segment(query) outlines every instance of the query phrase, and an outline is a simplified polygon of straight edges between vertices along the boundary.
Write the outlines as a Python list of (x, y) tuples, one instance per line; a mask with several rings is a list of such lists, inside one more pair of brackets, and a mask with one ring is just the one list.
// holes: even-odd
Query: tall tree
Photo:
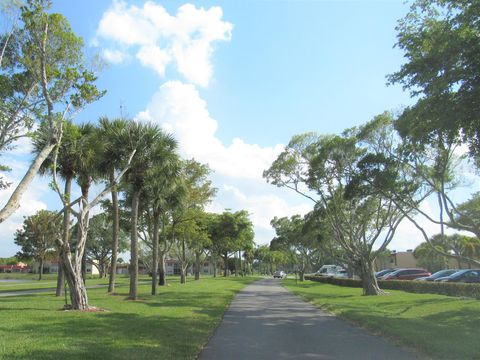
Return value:
[[(45, 160), (39, 170), (43, 174), (53, 175), (53, 167), (56, 162), (56, 167), (55, 171), (64, 181), (64, 186), (63, 195), (67, 203), (71, 201), (72, 183), (78, 171), (78, 163), (76, 160), (76, 152), (80, 150), (81, 134), (79, 127), (69, 122), (65, 122), (62, 127), (62, 141), (57, 152), (58, 156), (52, 153)], [(63, 214), (63, 225), (62, 238), (61, 242), (64, 244), (71, 242), (71, 228), (72, 224), (71, 215), (71, 208), (65, 207)], [(37, 132), (34, 138), (34, 147), (36, 153), (41, 152), (45, 145), (49, 140), (49, 130), (42, 126)], [(62, 249), (59, 249), (59, 266), (57, 282), (56, 296), (62, 296), (64, 292), (64, 267), (62, 261)]]
[[(29, 168), (0, 212), (0, 223), (9, 217), (20, 205), (21, 198), (45, 160), (61, 140), (63, 119), (74, 111), (104, 95), (93, 84), (96, 79), (94, 73), (86, 68), (82, 52), (83, 41), (73, 33), (66, 19), (60, 14), (49, 14), (50, 0), (29, 0), (21, 8), (18, 32), (2, 35), (2, 51), (0, 80), (2, 84), (0, 94), (0, 130), (14, 140), (21, 132), (21, 127), (30, 128), (35, 121), (42, 127), (46, 135), (44, 145), (37, 153)], [(4, 146), (9, 146), (8, 140), (3, 139)]]
[(21, 247), (21, 251), (16, 256), (21, 259), (27, 259), (32, 258), (39, 263), (39, 280), (42, 279), (44, 263), (49, 252), (54, 252), (56, 249), (56, 244), (61, 234), (61, 228), (60, 219), (55, 212), (45, 210), (41, 210), (33, 215), (25, 218), (23, 227), (15, 233), (15, 244)]
[(129, 298), (133, 300), (137, 300), (138, 278), (138, 218), (141, 195), (146, 186), (147, 174), (159, 163), (165, 160), (165, 156), (175, 151), (177, 144), (173, 137), (164, 133), (160, 128), (150, 124), (136, 123), (131, 125), (130, 136), (131, 146), (136, 149), (136, 154), (126, 178), (131, 196), (131, 246), (130, 251), (131, 255), (130, 268), (130, 285)]
[(113, 293), (115, 290), (115, 283), (118, 255), (120, 228), (120, 214), (118, 196), (119, 189), (115, 183), (116, 172), (120, 171), (125, 165), (125, 161), (128, 157), (124, 144), (128, 143), (128, 131), (129, 121), (126, 119), (116, 119), (110, 120), (105, 117), (99, 118), (99, 136), (100, 142), (103, 146), (101, 153), (102, 155), (98, 163), (98, 172), (100, 176), (104, 176), (111, 188), (111, 200), (112, 204), (111, 208), (112, 216), (112, 254), (111, 259), (109, 280), (108, 293)]
[[(396, 207), (391, 199), (382, 193), (363, 184), (364, 172), (362, 166), (365, 158), (380, 156), (384, 147), (395, 146), (390, 141), (391, 124), (387, 116), (379, 116), (363, 126), (347, 130), (341, 135), (316, 136), (315, 134), (306, 134), (294, 136), (286, 148), (264, 174), (268, 181), (280, 187), (289, 188), (314, 201), (316, 213), (328, 227), (336, 242), (347, 254), (351, 267), (358, 270), (362, 280), (364, 295), (376, 295), (382, 293), (374, 275), (374, 262), (377, 255), (384, 250), (394, 236), (397, 227), (404, 216)], [(393, 175), (387, 172), (379, 178), (383, 181), (390, 182)]]
[(416, 0), (412, 5), (410, 11), (398, 24), (397, 46), (405, 52), (406, 63), (401, 66), (400, 70), (389, 76), (390, 83), (400, 83), (415, 96), (419, 97), (418, 102), (404, 111), (416, 119), (412, 123), (412, 127), (423, 141), (429, 142), (429, 136), (439, 131), (454, 139), (460, 138), (464, 142), (468, 144), (473, 155), (477, 156), (480, 149), (479, 117), (480, 113), (479, 84), (480, 65), (478, 61), (480, 54), (480, 43), (478, 39), (480, 12), (477, 1), (431, 0)]
[(300, 281), (304, 281), (304, 277), (305, 273), (310, 266), (312, 261), (315, 257), (315, 253), (319, 251), (318, 237), (314, 233), (307, 231), (304, 218), (298, 215), (295, 215), (289, 218), (285, 217), (279, 218), (276, 217), (270, 222), (275, 231), (276, 237), (271, 241), (270, 246), (272, 250), (278, 250), (290, 253), (294, 260), (298, 270), (300, 278)]

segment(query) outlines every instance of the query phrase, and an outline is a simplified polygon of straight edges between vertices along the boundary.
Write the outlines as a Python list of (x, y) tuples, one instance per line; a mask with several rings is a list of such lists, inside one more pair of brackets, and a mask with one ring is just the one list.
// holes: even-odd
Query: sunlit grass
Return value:
[(149, 296), (150, 286), (145, 284), (139, 287), (139, 300), (134, 302), (126, 300), (129, 287), (118, 287), (116, 295), (106, 295), (105, 288), (89, 290), (89, 303), (105, 310), (101, 312), (91, 312), (61, 311), (64, 299), (45, 294), (0, 298), (0, 311), (2, 318), (0, 325), (0, 359), (11, 359), (194, 359), (213, 332), (235, 293), (256, 278), (206, 278), (180, 285), (176, 279), (170, 281), (170, 286), (160, 288), (159, 295)]
[(410, 347), (435, 358), (456, 359), (480, 359), (480, 335), (479, 331), (480, 317), (480, 300), (463, 299), (439, 295), (406, 293), (401, 291), (389, 291), (389, 295), (381, 296), (362, 296), (362, 289), (344, 287), (308, 281), (296, 284), (294, 280), (286, 279), (283, 284), (290, 290), (311, 302), (315, 305), (356, 323), (367, 328), (376, 333), (385, 335), (397, 343)]

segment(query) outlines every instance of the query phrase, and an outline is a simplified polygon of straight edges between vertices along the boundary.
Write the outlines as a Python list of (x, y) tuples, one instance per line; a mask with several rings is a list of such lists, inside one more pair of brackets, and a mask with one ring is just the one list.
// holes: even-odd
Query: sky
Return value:
[[(150, 121), (160, 125), (178, 139), (182, 156), (208, 164), (212, 170), (212, 179), (219, 193), (208, 207), (209, 211), (248, 210), (255, 227), (256, 244), (268, 243), (275, 235), (269, 224), (272, 218), (306, 213), (312, 209), (312, 203), (285, 189), (279, 189), (266, 183), (262, 175), (293, 135), (305, 132), (338, 133), (347, 128), (365, 123), (384, 110), (397, 111), (414, 102), (400, 86), (387, 86), (386, 76), (398, 70), (404, 60), (402, 52), (394, 46), (396, 39), (396, 22), (408, 12), (408, 4), (397, 0), (371, 1), (260, 0), (198, 1), (187, 2), (172, 0), (156, 1), (84, 0), (80, 1), (54, 0), (52, 11), (61, 13), (68, 19), (74, 32), (84, 39), (86, 57), (100, 55), (108, 65), (99, 73), (98, 88), (108, 90), (103, 98), (90, 105), (77, 115), (75, 122), (95, 122), (101, 116), (115, 117), (126, 115), (139, 121)], [(54, 209), (60, 205), (56, 196), (48, 187), (49, 179), (38, 177), (26, 195), (18, 212), (0, 226), (0, 257), (11, 256), (19, 249), (13, 243), (13, 232), (22, 225), (23, 218), (43, 208)], [(15, 184), (28, 165), (29, 144), (23, 141), (14, 152), (2, 157), (13, 168), (7, 177)], [(406, 223), (401, 225), (390, 247), (397, 250), (412, 249), (422, 241), (420, 234)], [(8, 190), (0, 193), (0, 202), (6, 201)]]

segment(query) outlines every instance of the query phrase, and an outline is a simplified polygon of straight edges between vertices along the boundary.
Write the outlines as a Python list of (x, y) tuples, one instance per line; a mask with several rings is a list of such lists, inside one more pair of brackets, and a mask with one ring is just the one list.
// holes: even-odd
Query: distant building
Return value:
[[(388, 257), (389, 258), (379, 259), (376, 260), (376, 269), (381, 270), (387, 268), (418, 268), (420, 267), (417, 262), (412, 249), (408, 249), (410, 250), (399, 252), (393, 250)], [(447, 268), (454, 269), (458, 268), (460, 269), (465, 268), (469, 268), (469, 265), (465, 262), (450, 258), (448, 262)]]
[(0, 273), (27, 273), (31, 271), (27, 264), (19, 262), (15, 265), (0, 265)]
[[(51, 273), (58, 273), (59, 264), (59, 260), (52, 260), (50, 261), (45, 261), (43, 265), (43, 272), (44, 274)], [(92, 264), (87, 262), (86, 267), (86, 273), (90, 275), (98, 275), (99, 273), (98, 269)], [(39, 269), (39, 263), (35, 261), (33, 268), (33, 273), (38, 273)]]

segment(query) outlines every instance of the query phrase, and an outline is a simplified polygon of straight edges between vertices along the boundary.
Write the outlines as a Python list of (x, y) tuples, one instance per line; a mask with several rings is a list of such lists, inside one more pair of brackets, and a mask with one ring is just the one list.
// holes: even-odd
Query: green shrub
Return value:
[[(480, 299), (480, 284), (457, 283), (441, 282), (413, 281), (390, 280), (386, 281), (377, 281), (381, 289), (390, 290), (398, 290), (415, 293), (425, 293), (436, 294), (459, 297), (464, 297)], [(349, 287), (356, 287), (361, 288), (362, 284), (360, 280), (328, 277), (316, 276), (306, 276), (305, 278), (308, 280), (342, 286)]]

